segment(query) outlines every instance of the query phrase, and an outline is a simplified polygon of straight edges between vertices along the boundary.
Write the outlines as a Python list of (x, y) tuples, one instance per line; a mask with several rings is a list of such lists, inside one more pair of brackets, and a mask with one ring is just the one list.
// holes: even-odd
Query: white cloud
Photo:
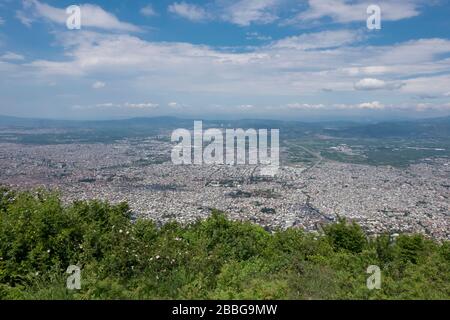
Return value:
[[(367, 11), (368, 6), (374, 4), (371, 0), (308, 0), (306, 8), (299, 12), (294, 5), (289, 13), (295, 12), (293, 17), (281, 19), (280, 11), (287, 12), (286, 8), (289, 0), (214, 0), (202, 6), (183, 1), (174, 3), (168, 6), (168, 11), (192, 21), (201, 21), (214, 19), (221, 20), (243, 27), (255, 24), (268, 24), (279, 21), (281, 25), (291, 24), (318, 23), (322, 22), (325, 17), (336, 23), (346, 23), (360, 21), (366, 21), (368, 16)], [(419, 9), (422, 4), (426, 4), (426, 0), (381, 0), (374, 3), (381, 7), (382, 13), (382, 21), (395, 21), (414, 17), (420, 14)]]
[[(243, 52), (208, 46), (174, 42), (153, 42), (144, 40), (132, 35), (118, 34), (103, 34), (81, 30), (80, 32), (66, 32), (58, 33), (56, 42), (66, 50), (67, 58), (63, 60), (37, 60), (19, 67), (23, 71), (12, 73), (29, 79), (35, 77), (43, 81), (57, 80), (59, 84), (67, 78), (73, 81), (91, 79), (102, 79), (110, 86), (119, 87), (136, 95), (139, 100), (151, 93), (172, 97), (173, 101), (181, 99), (189, 105), (182, 110), (195, 110), (211, 103), (210, 98), (224, 99), (224, 104), (239, 106), (239, 98), (259, 110), (261, 101), (276, 101), (278, 106), (301, 97), (309, 97), (307, 103), (293, 104), (287, 110), (321, 110), (330, 107), (338, 110), (340, 105), (326, 104), (332, 99), (344, 102), (357, 99), (363, 102), (370, 100), (383, 101), (386, 110), (390, 110), (389, 104), (391, 99), (396, 102), (409, 101), (421, 93), (445, 94), (450, 89), (450, 59), (445, 58), (450, 51), (450, 41), (442, 39), (417, 40), (390, 45), (368, 47), (364, 42), (359, 42), (358, 33), (346, 30), (305, 34), (272, 42)], [(370, 105), (348, 104), (344, 110), (382, 109), (374, 104)], [(404, 55), (401, 60), (399, 52), (406, 52), (406, 48), (413, 48), (423, 54)], [(359, 90), (385, 90), (377, 93), (355, 91), (355, 87)], [(165, 103), (167, 111), (176, 105)], [(389, 62), (388, 56), (398, 57)], [(186, 98), (195, 95), (195, 101)], [(394, 92), (386, 92), (394, 89), (399, 89)]]
[[(81, 12), (81, 27), (90, 27), (113, 31), (136, 32), (141, 31), (141, 29), (133, 24), (122, 22), (114, 15), (104, 10), (100, 6), (89, 4), (84, 4), (80, 6)], [(61, 25), (65, 25), (68, 17), (65, 9), (54, 7), (36, 0), (24, 0), (24, 11), (18, 11), (16, 16), (22, 23), (28, 26), (39, 17)]]
[(378, 75), (382, 75), (393, 71), (393, 67), (381, 66), (369, 66), (365, 67), (357, 67), (343, 68), (342, 71), (348, 74), (353, 76), (364, 75), (372, 75), (370, 76)]
[(448, 88), (450, 88), (450, 75), (427, 76), (411, 78), (404, 81), (405, 84), (402, 88), (402, 92), (409, 93), (431, 94), (438, 95), (444, 95), (448, 94)]
[(427, 111), (450, 111), (450, 103), (440, 104), (420, 103), (415, 106), (416, 111), (422, 112)]
[(159, 105), (157, 104), (148, 102), (144, 103), (128, 103), (128, 102), (124, 104), (123, 107), (133, 109), (153, 109), (159, 107)]
[(354, 43), (362, 39), (362, 35), (358, 32), (347, 30), (338, 30), (336, 31), (326, 31), (314, 33), (306, 33), (299, 36), (288, 37), (281, 40), (277, 41), (272, 45), (274, 48), (295, 49), (299, 50), (318, 49), (337, 47)]
[(95, 105), (95, 107), (102, 108), (118, 107), (121, 106), (116, 104), (110, 103), (101, 103), (103, 104), (99, 104)]
[(151, 4), (146, 5), (148, 6), (143, 7), (140, 11), (141, 14), (148, 17), (154, 16), (158, 15)]
[(96, 81), (96, 82), (92, 84), (92, 88), (95, 89), (100, 89), (105, 87), (106, 85), (105, 83), (100, 81)]
[(226, 21), (242, 26), (247, 26), (253, 23), (260, 24), (264, 24), (271, 23), (278, 19), (278, 17), (275, 12), (276, 7), (280, 4), (280, 0), (240, 0), (232, 4), (223, 8), (222, 18)]
[(385, 89), (387, 85), (385, 81), (380, 80), (372, 78), (366, 78), (357, 82), (354, 86), (356, 90), (374, 90)]
[(182, 106), (182, 105), (176, 102), (169, 102), (168, 105), (170, 108), (178, 108)]
[(419, 15), (419, 11), (418, 9), (420, 0), (406, 0), (398, 1), (392, 0), (376, 1), (376, 2), (364, 0), (348, 1), (350, 0), (308, 0), (308, 9), (300, 13), (288, 22), (293, 23), (318, 20), (327, 17), (338, 23), (345, 23), (359, 21), (365, 21), (368, 16), (366, 11), (368, 6), (372, 4), (380, 5), (381, 10), (382, 20), (387, 21), (395, 21), (413, 17)]
[(16, 12), (16, 18), (24, 25), (28, 27), (32, 27), (31, 26), (34, 21), (35, 20), (28, 16), (27, 15), (24, 11), (19, 10), (17, 11)]
[(385, 106), (381, 103), (377, 101), (371, 102), (366, 102), (358, 104), (327, 104), (329, 105), (321, 104), (299, 103), (292, 103), (284, 105), (283, 107), (290, 110), (328, 110), (326, 111), (335, 110), (348, 110), (363, 109), (380, 110), (385, 109)]
[(0, 25), (2, 25), (6, 22), (5, 21), (1, 16), (0, 18)]
[(130, 102), (122, 103), (116, 103), (109, 102), (105, 103), (101, 103), (93, 105), (76, 105), (72, 106), (72, 109), (84, 110), (100, 108), (98, 109), (135, 109), (139, 110), (150, 109), (155, 109), (159, 107), (159, 105), (154, 103), (149, 102), (135, 103), (128, 103)]
[(240, 105), (237, 107), (241, 110), (251, 110), (255, 109), (255, 106), (251, 104), (243, 104), (245, 105)]
[(272, 37), (270, 36), (263, 35), (257, 32), (247, 32), (246, 35), (246, 39), (249, 40), (256, 40), (265, 41), (272, 40)]
[(364, 110), (374, 110), (397, 111), (409, 112), (414, 111), (446, 111), (450, 110), (450, 103), (439, 104), (423, 103), (416, 104), (406, 103), (384, 104), (378, 101), (371, 102), (365, 102), (358, 104), (336, 104), (325, 107), (329, 110), (357, 110), (355, 109)]
[(177, 15), (196, 22), (214, 19), (225, 21), (240, 26), (248, 26), (252, 24), (266, 24), (274, 22), (278, 19), (276, 12), (277, 7), (284, 1), (282, 0), (248, 0), (228, 1), (218, 0), (203, 6), (201, 6), (186, 2), (176, 2), (168, 6), (168, 11)]
[[(384, 47), (370, 47), (366, 49), (371, 50), (373, 49), (378, 51), (377, 53), (379, 56), (377, 60), (384, 64), (388, 64), (396, 66), (400, 66), (405, 64), (405, 62), (418, 65), (419, 64), (423, 65), (440, 55), (450, 52), (450, 40), (445, 39), (430, 38), (432, 39), (423, 39), (413, 40), (400, 44), (388, 47), (390, 49), (385, 51), (379, 50)], [(445, 62), (448, 64), (449, 61)]]
[(381, 80), (373, 78), (365, 78), (355, 83), (354, 88), (357, 90), (392, 90), (401, 88), (404, 84), (397, 82), (388, 82)]
[(366, 109), (377, 110), (381, 110), (385, 108), (385, 106), (381, 103), (377, 101), (373, 101), (375, 102), (368, 102), (359, 104), (358, 107), (360, 109)]
[(299, 103), (291, 103), (286, 105), (286, 106), (288, 109), (297, 110), (309, 110), (320, 109), (324, 109), (325, 107), (325, 105), (321, 104), (317, 104)]
[(202, 8), (202, 7), (184, 2), (176, 2), (170, 5), (169, 4), (168, 10), (169, 12), (177, 15), (192, 21), (202, 21), (207, 19), (209, 15), (208, 14), (205, 9)]
[[(450, 71), (450, 61), (434, 61), (436, 53), (444, 53), (447, 46), (450, 53), (450, 41), (434, 41), (434, 46), (430, 48), (430, 42), (418, 41), (414, 44), (410, 43), (368, 48), (364, 45), (354, 46), (351, 40), (358, 37), (349, 31), (341, 33), (348, 36), (335, 37), (340, 41), (334, 42), (333, 37), (334, 33), (322, 33), (299, 36), (296, 40), (302, 39), (300, 44), (290, 38), (257, 48), (252, 51), (239, 53), (229, 52), (202, 45), (194, 45), (186, 43), (172, 43), (150, 42), (128, 35), (109, 35), (83, 32), (71, 33), (71, 37), (60, 36), (59, 40), (70, 53), (70, 59), (66, 61), (37, 60), (28, 65), (46, 74), (81, 76), (101, 72), (113, 75), (138, 75), (148, 81), (158, 79), (151, 85), (169, 88), (180, 86), (189, 91), (253, 92), (285, 94), (296, 94), (320, 92), (325, 88), (335, 91), (351, 91), (355, 88), (360, 89), (392, 89), (400, 87), (395, 77), (411, 78), (401, 82), (406, 84), (407, 88), (414, 89), (412, 80), (418, 71), (417, 56), (404, 56), (401, 63), (390, 64), (384, 57), (396, 51), (402, 51), (404, 46), (414, 46), (417, 51), (428, 50), (427, 54), (420, 58), (423, 62), (419, 71), (422, 73)], [(362, 80), (357, 78), (366, 73), (382, 73), (386, 73), (385, 80), (380, 80), (368, 77)], [(298, 50), (303, 48), (314, 48), (317, 50)], [(448, 88), (441, 93), (448, 92)]]
[(168, 107), (172, 109), (185, 109), (190, 106), (189, 105), (182, 103), (172, 101), (167, 104)]
[(0, 60), (12, 60), (17, 61), (24, 60), (24, 56), (13, 52), (6, 52), (6, 53), (1, 56), (0, 55)]

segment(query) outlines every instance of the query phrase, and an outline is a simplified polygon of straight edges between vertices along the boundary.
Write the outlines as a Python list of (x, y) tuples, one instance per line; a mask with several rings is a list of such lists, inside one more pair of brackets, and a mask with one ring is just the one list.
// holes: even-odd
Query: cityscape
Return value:
[[(369, 309), (385, 312), (388, 305), (403, 306), (398, 302), (378, 304), (372, 300), (450, 300), (450, 0), (213, 0), (0, 0), (0, 307), (3, 311), (10, 300), (100, 300), (101, 312), (128, 317), (140, 308), (154, 319), (284, 318), (310, 309), (316, 315), (343, 307), (345, 318), (353, 311), (348, 303), (333, 303), (333, 308), (310, 302), (314, 300), (347, 300), (370, 301)], [(42, 306), (47, 317), (49, 304), (36, 303), (29, 309), (12, 304), (11, 315)], [(415, 313), (414, 305), (407, 303), (401, 311)], [(145, 302), (128, 306), (116, 300)]]
[[(174, 165), (170, 159), (173, 146), (167, 128), (157, 134), (143, 138), (133, 137), (106, 143), (21, 144), (6, 142), (1, 143), (0, 170), (3, 184), (22, 189), (42, 187), (61, 192), (65, 201), (98, 199), (115, 203), (123, 201), (129, 203), (135, 216), (151, 219), (160, 225), (174, 220), (185, 224), (207, 218), (213, 208), (227, 213), (231, 219), (256, 222), (269, 230), (285, 229), (293, 226), (316, 233), (325, 224), (335, 222), (341, 217), (357, 222), (371, 235), (407, 233), (420, 233), (436, 239), (445, 240), (450, 238), (450, 161), (444, 148), (433, 148), (436, 157), (416, 160), (404, 167), (388, 165), (371, 165), (339, 161), (324, 157), (304, 147), (301, 151), (310, 153), (306, 161), (291, 162), (293, 150), (300, 150), (290, 147), (290, 140), (285, 141), (282, 148), (282, 165), (273, 177), (261, 175), (261, 165)], [(332, 146), (327, 146), (325, 151), (349, 155), (356, 153), (349, 145), (337, 142)], [(27, 129), (26, 135), (43, 134), (42, 130)], [(11, 132), (6, 130), (0, 132), (3, 137)], [(428, 148), (415, 148), (419, 151)]]

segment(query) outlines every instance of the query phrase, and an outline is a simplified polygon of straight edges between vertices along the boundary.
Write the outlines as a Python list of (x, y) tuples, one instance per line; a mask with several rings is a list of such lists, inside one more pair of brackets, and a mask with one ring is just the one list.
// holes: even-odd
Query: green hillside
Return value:
[[(0, 190), (0, 299), (450, 299), (450, 242), (440, 244), (419, 235), (401, 235), (393, 242), (385, 235), (369, 241), (359, 226), (344, 221), (324, 227), (324, 233), (319, 235), (307, 234), (296, 228), (270, 233), (255, 224), (229, 221), (223, 213), (215, 212), (206, 220), (187, 226), (171, 223), (158, 228), (149, 220), (133, 220), (126, 204), (113, 205), (99, 201), (77, 202), (63, 207), (58, 195), (42, 191), (34, 192), (19, 192), (4, 189)], [(380, 266), (382, 274), (381, 290), (369, 290), (366, 286), (368, 265)], [(81, 290), (66, 289), (67, 267), (74, 264), (81, 268)]]

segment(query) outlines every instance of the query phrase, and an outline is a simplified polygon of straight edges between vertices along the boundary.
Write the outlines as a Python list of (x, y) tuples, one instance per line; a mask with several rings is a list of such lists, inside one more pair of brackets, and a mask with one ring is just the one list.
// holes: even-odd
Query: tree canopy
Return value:
[[(336, 223), (324, 226), (322, 233), (314, 234), (293, 228), (269, 232), (256, 224), (228, 220), (225, 213), (214, 211), (208, 219), (188, 225), (181, 225), (175, 222), (158, 227), (151, 220), (131, 219), (130, 209), (126, 203), (114, 205), (100, 201), (78, 201), (66, 206), (62, 203), (58, 194), (41, 190), (21, 192), (1, 188), (0, 193), (0, 299), (450, 299), (450, 242), (439, 243), (420, 235), (401, 235), (393, 240), (388, 234), (369, 239), (357, 224), (341, 219)], [(66, 289), (66, 270), (69, 265), (78, 265), (81, 270), (81, 290)], [(368, 290), (365, 280), (371, 275), (366, 273), (368, 265), (379, 265), (382, 275), (381, 290)]]

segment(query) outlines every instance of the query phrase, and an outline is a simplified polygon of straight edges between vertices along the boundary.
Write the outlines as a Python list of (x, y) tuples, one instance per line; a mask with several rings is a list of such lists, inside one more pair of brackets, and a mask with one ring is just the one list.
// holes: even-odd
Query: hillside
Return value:
[[(133, 220), (127, 204), (113, 205), (99, 201), (77, 202), (64, 207), (56, 194), (44, 192), (19, 192), (3, 189), (0, 193), (0, 298), (5, 299), (450, 299), (450, 242), (437, 243), (418, 235), (401, 235), (392, 242), (388, 235), (369, 240), (359, 226), (342, 220), (337, 224), (325, 226), (322, 234), (307, 234), (297, 228), (270, 233), (258, 226), (247, 222), (231, 222), (224, 213), (214, 212), (207, 220), (187, 226), (171, 223), (158, 228), (149, 220)], [(81, 268), (81, 290), (66, 290), (67, 267), (74, 264)], [(382, 273), (381, 290), (369, 290), (366, 286), (368, 265), (378, 265)]]

